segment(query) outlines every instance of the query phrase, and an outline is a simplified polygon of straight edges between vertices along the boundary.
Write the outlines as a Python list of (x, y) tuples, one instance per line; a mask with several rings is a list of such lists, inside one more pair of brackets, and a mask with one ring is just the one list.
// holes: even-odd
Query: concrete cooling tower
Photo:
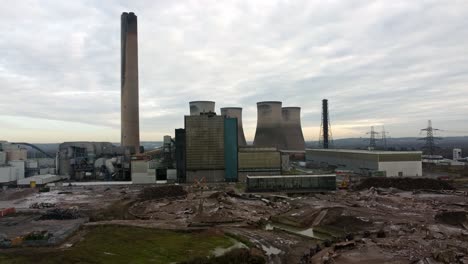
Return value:
[(285, 138), (286, 144), (286, 150), (296, 150), (305, 151), (305, 144), (304, 137), (302, 132), (300, 114), (300, 107), (283, 107), (282, 110), (282, 128), (283, 134)]
[(221, 108), (221, 115), (232, 118), (237, 118), (238, 130), (238, 145), (241, 146), (245, 146), (247, 145), (243, 129), (242, 120), (242, 108), (238, 107), (224, 107), (226, 108)]
[(130, 149), (132, 153), (139, 152), (140, 141), (139, 134), (139, 108), (138, 63), (138, 50), (137, 27), (137, 17), (133, 12), (128, 13), (124, 12), (121, 16), (121, 145)]
[(197, 116), (201, 114), (201, 113), (214, 112), (215, 112), (215, 102), (211, 101), (193, 101), (189, 103), (190, 105), (190, 115), (193, 116)]
[(285, 139), (282, 132), (282, 103), (278, 101), (266, 101), (262, 102), (257, 102), (257, 126), (253, 145), (259, 147), (275, 147), (279, 149), (285, 149)]

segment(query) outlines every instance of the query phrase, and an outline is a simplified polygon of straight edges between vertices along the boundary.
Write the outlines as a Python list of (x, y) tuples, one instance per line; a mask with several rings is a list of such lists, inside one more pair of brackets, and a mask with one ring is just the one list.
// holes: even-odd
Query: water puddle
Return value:
[(231, 246), (227, 248), (218, 247), (214, 249), (211, 253), (216, 257), (217, 257), (221, 256), (230, 251), (234, 249), (243, 248), (248, 248), (246, 245), (241, 242), (234, 240), (233, 241), (235, 242), (234, 245)]
[(331, 237), (330, 236), (321, 232), (314, 232), (313, 228), (302, 229), (290, 226), (277, 224), (267, 223), (269, 224), (265, 225), (264, 230), (269, 231), (271, 231), (275, 229), (283, 230), (284, 231), (302, 236), (310, 238), (322, 240), (328, 239)]

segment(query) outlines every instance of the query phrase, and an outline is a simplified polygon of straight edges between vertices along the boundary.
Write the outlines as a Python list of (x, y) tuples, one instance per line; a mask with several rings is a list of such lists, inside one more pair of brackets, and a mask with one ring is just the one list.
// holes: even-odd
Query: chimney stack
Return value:
[(129, 148), (131, 153), (138, 153), (140, 148), (139, 127), (139, 114), (138, 67), (138, 47), (137, 24), (137, 16), (132, 12), (128, 13), (124, 12), (121, 16), (121, 146)]

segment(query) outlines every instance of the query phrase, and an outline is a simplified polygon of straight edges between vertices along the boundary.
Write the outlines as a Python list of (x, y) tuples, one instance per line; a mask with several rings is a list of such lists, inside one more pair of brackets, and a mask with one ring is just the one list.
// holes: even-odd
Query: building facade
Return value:
[(356, 173), (364, 175), (384, 175), (388, 177), (415, 177), (422, 176), (422, 152), (418, 151), (375, 151), (355, 150), (333, 149), (306, 149), (306, 161), (315, 165), (327, 167), (334, 167), (340, 170), (350, 170)]

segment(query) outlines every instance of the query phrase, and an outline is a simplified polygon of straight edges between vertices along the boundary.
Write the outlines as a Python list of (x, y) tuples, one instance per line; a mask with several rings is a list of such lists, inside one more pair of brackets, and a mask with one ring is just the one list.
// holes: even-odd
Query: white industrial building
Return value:
[(350, 170), (356, 173), (367, 175), (378, 175), (390, 177), (413, 177), (422, 176), (422, 152), (418, 151), (378, 151), (356, 150), (334, 149), (306, 149), (306, 161), (319, 166), (331, 166), (336, 167), (337, 170)]

